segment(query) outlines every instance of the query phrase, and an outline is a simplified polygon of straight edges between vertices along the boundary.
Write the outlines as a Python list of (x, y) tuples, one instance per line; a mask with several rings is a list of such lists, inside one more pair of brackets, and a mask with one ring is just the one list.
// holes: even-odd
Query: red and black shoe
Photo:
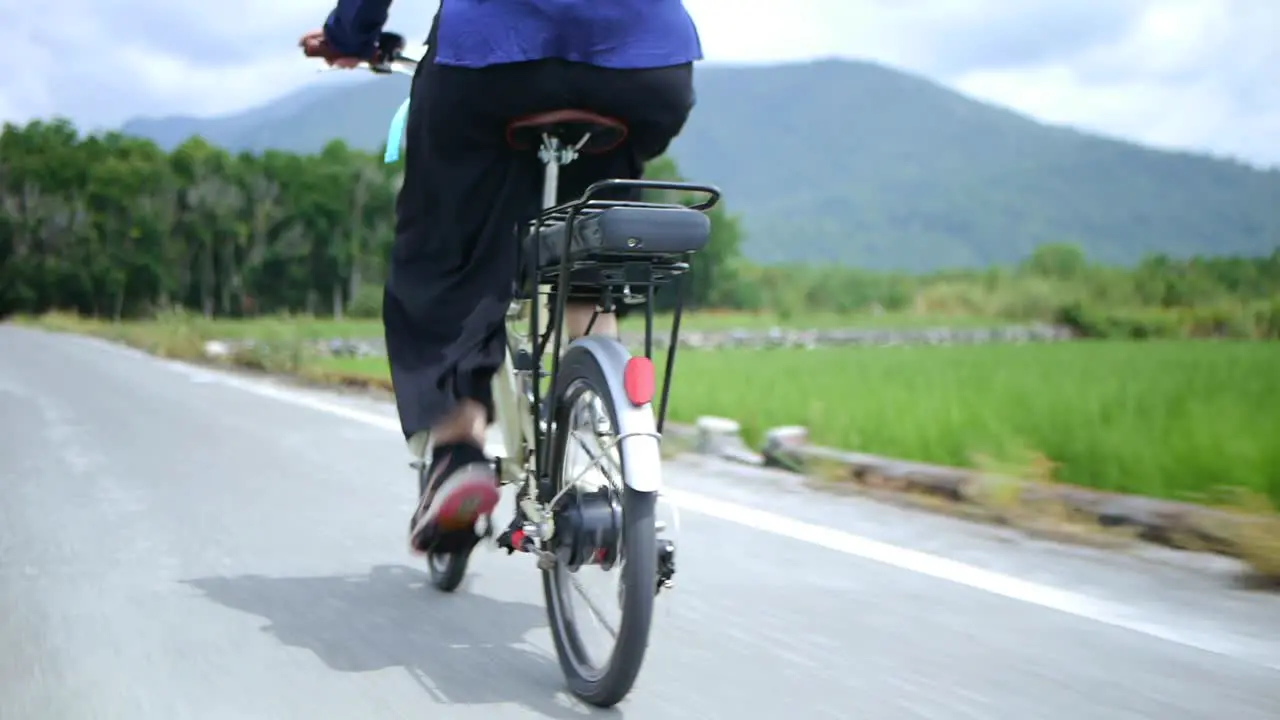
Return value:
[(494, 465), (484, 454), (482, 449), (469, 443), (438, 445), (433, 451), (425, 491), (410, 523), (409, 542), (412, 552), (424, 554), (443, 545), (453, 545), (452, 540), (463, 537), (470, 539), (475, 537), (474, 528), (479, 518), (490, 514), (497, 505), (500, 495)]

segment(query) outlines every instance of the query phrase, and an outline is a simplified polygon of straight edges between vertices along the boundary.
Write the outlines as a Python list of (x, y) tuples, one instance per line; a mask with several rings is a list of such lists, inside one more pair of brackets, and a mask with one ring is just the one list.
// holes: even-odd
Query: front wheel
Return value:
[(428, 553), (427, 559), (429, 572), (432, 584), (439, 590), (447, 593), (452, 592), (458, 588), (465, 577), (469, 557), (466, 553), (456, 552), (433, 552)]
[[(446, 593), (451, 593), (459, 587), (465, 577), (469, 558), (470, 547), (462, 548), (455, 548), (432, 550), (426, 556), (431, 584), (437, 589)], [(424, 467), (419, 470), (419, 497), (425, 493), (429, 467)]]
[[(559, 500), (553, 506), (556, 534), (546, 549), (557, 554), (557, 563), (543, 573), (544, 591), (554, 643), (571, 693), (599, 708), (615, 705), (629, 693), (639, 673), (648, 645), (658, 578), (656, 510), (657, 493), (632, 490), (622, 479), (622, 451), (617, 442), (618, 415), (606, 376), (595, 356), (586, 347), (571, 347), (561, 360), (551, 463), (552, 475)], [(617, 578), (618, 588), (595, 600), (588, 598), (583, 584), (607, 577)], [(605, 647), (593, 648), (587, 637), (593, 629), (609, 636)], [(616, 622), (604, 617), (611, 608), (621, 610)]]

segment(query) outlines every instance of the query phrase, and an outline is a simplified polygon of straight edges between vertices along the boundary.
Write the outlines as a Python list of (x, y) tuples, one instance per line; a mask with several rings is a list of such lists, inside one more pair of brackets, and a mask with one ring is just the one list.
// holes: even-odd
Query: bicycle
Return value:
[[(655, 516), (662, 485), (660, 439), (665, 422), (690, 259), (709, 242), (711, 226), (705, 212), (719, 203), (720, 193), (713, 185), (611, 178), (594, 183), (579, 199), (557, 205), (558, 171), (584, 153), (608, 153), (625, 143), (628, 128), (621, 121), (583, 110), (565, 109), (511, 120), (506, 139), (516, 150), (536, 151), (545, 168), (542, 210), (520, 238), (521, 267), (507, 318), (508, 352), (494, 380), (495, 414), (503, 436), (504, 452), (495, 462), (500, 484), (516, 487), (517, 515), (494, 542), (508, 553), (533, 554), (542, 573), (545, 600), (555, 648), (571, 693), (591, 704), (606, 708), (624, 699), (636, 680), (647, 648), (656, 595), (674, 586), (675, 545)], [(621, 618), (604, 665), (593, 665), (568, 600), (570, 586), (586, 595), (575, 576), (592, 565), (606, 572), (619, 569)], [(570, 283), (600, 290), (600, 301), (592, 320), (624, 303), (645, 302), (644, 355), (634, 356), (618, 339), (587, 334), (562, 348), (564, 311)], [(662, 387), (658, 393), (653, 363), (655, 290), (674, 281), (676, 298)], [(452, 593), (464, 578), (471, 548), (428, 553), (429, 576), (437, 589)], [(421, 58), (408, 55), (401, 36), (384, 32), (377, 60), (366, 64), (372, 72), (412, 74)], [(601, 200), (600, 194), (620, 188), (706, 194), (699, 204)], [(569, 449), (611, 432), (613, 437), (582, 467), (569, 462)], [(389, 130), (386, 162), (396, 160), (409, 100), (404, 101)], [(587, 489), (587, 476), (607, 476), (606, 465), (622, 479)], [(415, 462), (421, 492), (426, 481), (426, 462)], [(573, 421), (587, 418), (589, 434), (572, 432)], [(492, 518), (485, 519), (481, 540), (493, 538)], [(557, 290), (554, 307), (546, 300), (553, 285)], [(589, 611), (601, 621), (599, 608), (590, 604)], [(550, 343), (550, 370), (543, 359)], [(656, 393), (661, 404), (655, 416), (653, 404)]]

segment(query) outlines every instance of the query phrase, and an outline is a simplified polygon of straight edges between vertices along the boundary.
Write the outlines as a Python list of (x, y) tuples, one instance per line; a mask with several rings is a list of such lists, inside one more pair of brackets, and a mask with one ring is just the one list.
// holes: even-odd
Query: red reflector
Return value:
[(653, 363), (648, 357), (633, 357), (627, 363), (624, 370), (624, 387), (627, 398), (634, 406), (642, 406), (650, 402), (653, 398), (655, 390), (655, 375)]

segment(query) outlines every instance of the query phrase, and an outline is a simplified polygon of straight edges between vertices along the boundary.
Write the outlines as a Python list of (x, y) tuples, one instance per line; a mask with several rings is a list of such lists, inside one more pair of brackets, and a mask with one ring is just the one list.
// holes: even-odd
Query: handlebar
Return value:
[[(341, 68), (330, 66), (321, 69), (321, 72), (349, 68), (365, 68), (377, 74), (399, 73), (412, 76), (427, 52), (426, 44), (412, 51), (406, 49), (404, 37), (395, 33), (381, 32), (373, 58), (361, 61), (353, 66), (345, 65)], [(401, 104), (389, 126), (383, 161), (390, 165), (398, 160), (410, 102), (407, 97)], [(304, 53), (309, 57), (318, 57), (333, 62), (339, 59), (322, 43), (308, 48), (304, 43)]]
[[(412, 76), (426, 53), (426, 45), (411, 50), (406, 48), (404, 37), (395, 33), (383, 32), (380, 33), (374, 58), (362, 61), (355, 67), (369, 70), (377, 74), (385, 74), (398, 73)], [(320, 68), (322, 72), (340, 69), (335, 67)]]
[(362, 63), (359, 67), (365, 67), (374, 73), (381, 74), (399, 73), (412, 76), (426, 52), (426, 47), (424, 46), (416, 51), (401, 50), (391, 55), (389, 60), (384, 60)]

